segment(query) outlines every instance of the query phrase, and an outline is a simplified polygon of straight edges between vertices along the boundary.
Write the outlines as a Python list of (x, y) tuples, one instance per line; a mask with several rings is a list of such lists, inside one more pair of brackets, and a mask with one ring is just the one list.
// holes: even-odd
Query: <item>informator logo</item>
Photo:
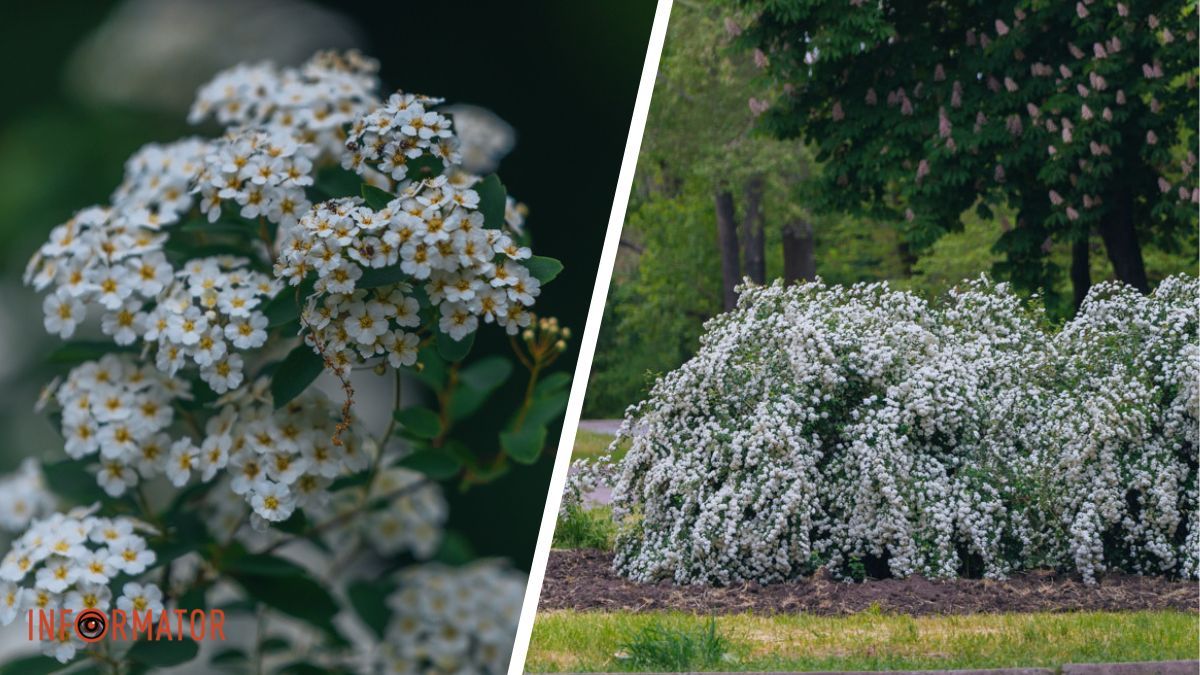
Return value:
[(224, 641), (224, 612), (220, 610), (188, 610), (182, 609), (154, 611), (150, 609), (126, 612), (117, 608), (108, 612), (90, 608), (77, 613), (69, 609), (52, 610), (32, 609), (27, 612), (28, 640), (66, 640), (71, 632), (82, 641), (92, 643), (105, 639), (116, 641), (147, 640), (187, 640), (200, 641), (211, 640)]

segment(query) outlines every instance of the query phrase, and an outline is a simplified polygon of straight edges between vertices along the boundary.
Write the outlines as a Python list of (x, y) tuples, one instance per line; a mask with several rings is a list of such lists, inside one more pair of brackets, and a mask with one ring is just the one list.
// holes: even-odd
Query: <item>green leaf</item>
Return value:
[(447, 378), (446, 366), (436, 347), (423, 347), (418, 354), (418, 363), (422, 367), (410, 369), (414, 376), (420, 381), (436, 392), (440, 391), (446, 386)]
[(484, 216), (484, 228), (499, 229), (504, 225), (506, 204), (506, 189), (497, 175), (493, 173), (482, 180), (472, 188), (479, 194), (480, 199), (478, 207), (479, 212)]
[(171, 518), (169, 528), (163, 537), (157, 537), (151, 542), (151, 546), (157, 554), (155, 567), (166, 565), (181, 556), (195, 551), (212, 542), (211, 537), (204, 522), (200, 519), (195, 511), (186, 509), (177, 513)]
[(296, 347), (284, 358), (273, 375), (270, 387), (276, 409), (282, 408), (307, 388), (321, 373), (324, 367), (324, 361), (307, 345), (302, 343)]
[(369, 184), (363, 183), (360, 190), (362, 196), (367, 206), (376, 211), (379, 211), (387, 208), (388, 203), (395, 198), (392, 194), (384, 190)]
[(76, 341), (64, 344), (56, 349), (47, 357), (47, 361), (52, 364), (72, 365), (88, 361), (96, 360), (108, 353), (117, 352), (130, 352), (131, 348), (117, 346), (110, 342), (94, 341)]
[(274, 637), (270, 637), (264, 640), (261, 645), (261, 648), (264, 653), (269, 653), (289, 650), (291, 645), (286, 639), (276, 636)]
[(447, 410), (450, 420), (459, 421), (468, 417), (477, 411), (487, 399), (490, 392), (464, 386), (455, 388), (448, 403)]
[(394, 584), (385, 580), (383, 581), (357, 581), (350, 584), (347, 589), (347, 595), (351, 605), (365, 624), (375, 632), (378, 637), (383, 637), (392, 612), (386, 604), (386, 599), (394, 590)]
[(189, 611), (198, 610), (208, 611), (207, 592), (210, 584), (201, 584), (191, 588), (180, 597), (176, 607)]
[(438, 327), (436, 333), (436, 343), (438, 352), (445, 360), (454, 362), (461, 361), (470, 351), (473, 345), (477, 331), (470, 333), (461, 340), (455, 340)]
[(165, 518), (168, 522), (172, 522), (175, 516), (183, 509), (189, 506), (189, 502), (197, 501), (213, 488), (215, 482), (197, 483), (189, 486), (178, 492), (172, 500), (165, 511)]
[(224, 237), (228, 240), (204, 244), (199, 241), (188, 241), (188, 239), (196, 240), (200, 239), (194, 232), (192, 236), (181, 234), (172, 236), (163, 246), (163, 250), (170, 262), (180, 268), (189, 260), (204, 257), (231, 255), (246, 259), (250, 268), (262, 271), (269, 271), (271, 267), (258, 257), (252, 239), (243, 237), (237, 238)]
[(48, 487), (53, 492), (71, 503), (79, 504), (108, 500), (106, 493), (98, 486), (96, 478), (85, 470), (83, 461), (67, 459), (61, 461), (43, 464), (42, 471)]
[(258, 604), (251, 600), (245, 598), (241, 598), (221, 604), (217, 608), (222, 610), (226, 615), (235, 614), (255, 614), (258, 610)]
[(461, 465), (456, 459), (443, 452), (435, 450), (421, 450), (408, 455), (399, 461), (397, 465), (423, 474), (435, 480), (443, 480), (455, 476), (459, 472)]
[(444, 169), (444, 165), (442, 161), (436, 157), (431, 155), (425, 155), (408, 161), (407, 165), (406, 178), (409, 180), (420, 180), (433, 177), (441, 174)]
[(559, 260), (548, 257), (535, 255), (527, 259), (518, 261), (528, 269), (531, 275), (544, 285), (556, 278), (563, 269), (563, 265)]
[(304, 662), (297, 661), (283, 666), (277, 671), (277, 675), (340, 675), (346, 672), (344, 669), (338, 668), (333, 669), (321, 667)]
[(0, 667), (0, 675), (46, 675), (60, 671), (70, 667), (75, 664), (63, 664), (52, 658), (38, 655), (13, 660)]
[(487, 356), (462, 369), (459, 374), (460, 383), (482, 391), (491, 391), (503, 384), (510, 376), (513, 371), (513, 364), (509, 359), (499, 356)]
[(489, 356), (463, 369), (459, 375), (459, 385), (454, 391), (449, 401), (448, 410), (450, 418), (456, 421), (466, 418), (476, 412), (491, 394), (511, 376), (513, 365), (508, 359), (498, 356)]
[(307, 576), (307, 571), (303, 568), (290, 561), (268, 554), (246, 554), (232, 558), (223, 564), (224, 570), (231, 573), (239, 573), (259, 576), (282, 577), (294, 578)]
[(573, 377), (567, 372), (558, 371), (547, 375), (541, 378), (535, 388), (535, 396), (548, 395), (568, 388)]
[(313, 190), (322, 194), (327, 198), (337, 198), (353, 196), (360, 194), (361, 178), (355, 173), (335, 165), (318, 169), (314, 183)]
[(379, 268), (368, 268), (364, 270), (362, 275), (355, 283), (356, 288), (375, 288), (395, 284), (399, 282), (404, 282), (409, 279), (408, 275), (402, 271), (400, 264)]
[(332, 623), (332, 618), (338, 611), (337, 604), (326, 590), (319, 584), (306, 576), (278, 576), (262, 575), (234, 572), (229, 575), (241, 585), (249, 596), (278, 611), (306, 622), (325, 631), (332, 636), (338, 635)]
[(475, 560), (477, 556), (468, 539), (460, 533), (455, 531), (446, 531), (443, 536), (442, 542), (434, 556), (434, 560), (448, 565), (463, 565)]
[[(278, 294), (263, 306), (262, 311), (267, 318), (269, 328), (276, 328), (299, 319), (301, 312), (300, 303), (297, 302), (297, 288), (286, 285)], [(311, 286), (306, 293), (301, 287), (301, 298), (311, 292)]]
[(342, 476), (334, 480), (327, 488), (328, 492), (333, 492), (352, 487), (358, 487), (364, 485), (370, 476), (369, 472), (364, 470), (358, 473)]
[(200, 217), (191, 219), (174, 227), (176, 231), (191, 233), (199, 233), (207, 235), (227, 235), (257, 237), (258, 233), (255, 225), (244, 220), (232, 220), (223, 218), (211, 223), (206, 217)]
[(239, 666), (248, 663), (248, 656), (244, 651), (234, 648), (228, 648), (219, 652), (209, 659), (209, 664), (217, 666)]
[(531, 464), (536, 462), (545, 444), (547, 432), (546, 427), (539, 425), (532, 425), (526, 422), (519, 431), (500, 432), (500, 443), (503, 450), (515, 461), (526, 464)]
[(526, 414), (524, 424), (529, 425), (536, 425), (545, 426), (564, 413), (569, 397), (568, 392), (559, 392), (553, 394), (534, 397)]
[(281, 522), (273, 523), (274, 528), (286, 533), (296, 535), (300, 535), (308, 529), (309, 523), (307, 518), (302, 510), (296, 509), (290, 517)]
[(126, 655), (129, 660), (152, 666), (163, 667), (173, 666), (185, 663), (195, 658), (199, 650), (199, 644), (188, 637), (185, 629), (185, 636), (182, 640), (177, 637), (173, 640), (138, 640)]
[(442, 431), (442, 425), (438, 414), (427, 408), (415, 406), (394, 412), (395, 419), (403, 426), (405, 431), (418, 438), (428, 439), (437, 437)]

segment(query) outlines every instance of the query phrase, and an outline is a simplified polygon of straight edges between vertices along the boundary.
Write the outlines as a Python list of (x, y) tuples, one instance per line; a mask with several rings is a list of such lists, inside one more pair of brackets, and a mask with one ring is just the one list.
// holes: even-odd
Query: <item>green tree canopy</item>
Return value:
[(760, 125), (781, 138), (803, 137), (815, 145), (825, 168), (811, 202), (829, 210), (861, 211), (901, 221), (904, 238), (917, 248), (928, 246), (944, 233), (961, 228), (960, 214), (975, 205), (986, 218), (994, 207), (1006, 205), (1017, 213), (1017, 223), (1001, 235), (998, 246), (1006, 258), (998, 270), (1026, 289), (1052, 290), (1056, 270), (1047, 253), (1055, 241), (1076, 244), (1072, 272), (1077, 300), (1089, 285), (1086, 241), (1091, 231), (1100, 235), (1117, 277), (1145, 291), (1149, 286), (1141, 249), (1147, 241), (1168, 250), (1195, 230), (1197, 200), (1194, 124), (1197, 119), (1195, 1), (1120, 2), (1021, 0), (942, 2), (894, 0), (733, 0), (739, 16), (751, 16), (744, 24), (733, 17), (727, 25), (763, 68), (772, 92)]

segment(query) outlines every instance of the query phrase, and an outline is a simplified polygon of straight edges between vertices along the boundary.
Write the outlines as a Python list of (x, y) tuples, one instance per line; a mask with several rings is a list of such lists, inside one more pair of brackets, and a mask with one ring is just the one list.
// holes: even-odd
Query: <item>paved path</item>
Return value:
[(622, 422), (622, 419), (597, 419), (595, 420), (580, 420), (579, 425), (579, 429), (601, 434), (614, 435), (616, 434)]
[[(615, 436), (623, 421), (619, 419), (594, 419), (592, 420), (580, 420), (578, 429), (590, 432)], [(610, 504), (612, 500), (612, 489), (608, 486), (600, 486), (594, 490), (584, 496), (584, 505), (590, 507)]]

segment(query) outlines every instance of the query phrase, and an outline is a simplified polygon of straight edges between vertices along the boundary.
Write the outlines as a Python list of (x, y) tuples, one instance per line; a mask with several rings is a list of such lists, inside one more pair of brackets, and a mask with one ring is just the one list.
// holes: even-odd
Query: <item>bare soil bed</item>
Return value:
[(616, 575), (611, 566), (612, 552), (585, 549), (551, 551), (540, 600), (540, 609), (652, 611), (667, 610), (725, 614), (745, 612), (838, 615), (855, 613), (877, 607), (884, 612), (916, 615), (1027, 612), (1153, 610), (1198, 611), (1200, 588), (1196, 582), (1126, 575), (1107, 575), (1090, 587), (1076, 577), (1046, 572), (1023, 574), (1004, 581), (963, 579), (951, 581), (933, 581), (922, 578), (875, 580), (858, 583), (838, 582), (821, 573), (805, 580), (763, 586), (751, 582), (718, 588), (703, 586), (679, 586), (664, 582), (651, 585), (637, 584)]

